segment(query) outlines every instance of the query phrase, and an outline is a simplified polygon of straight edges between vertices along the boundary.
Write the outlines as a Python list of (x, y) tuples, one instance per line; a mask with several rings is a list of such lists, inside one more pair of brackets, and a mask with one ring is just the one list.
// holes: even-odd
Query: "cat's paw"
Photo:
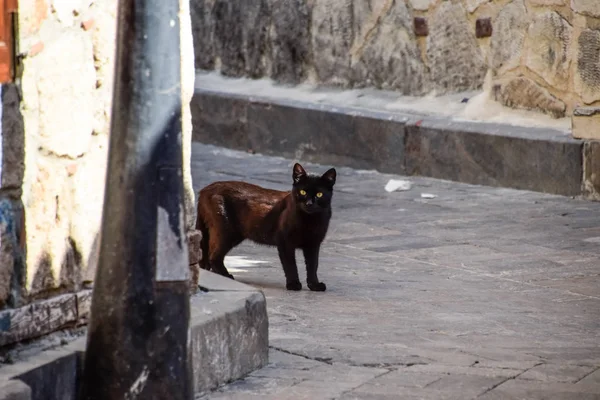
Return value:
[(308, 288), (312, 291), (317, 291), (319, 292), (326, 291), (326, 287), (325, 283), (321, 282), (308, 282), (307, 284)]
[(299, 291), (302, 289), (302, 285), (300, 281), (294, 281), (290, 282), (287, 282), (286, 285), (286, 289), (289, 290), (295, 291)]

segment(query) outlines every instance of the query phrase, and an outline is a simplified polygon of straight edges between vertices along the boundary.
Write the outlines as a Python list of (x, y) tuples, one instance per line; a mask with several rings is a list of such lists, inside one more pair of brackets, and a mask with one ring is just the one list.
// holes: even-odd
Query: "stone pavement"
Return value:
[[(267, 300), (270, 329), (270, 365), (201, 398), (206, 399), (573, 399), (600, 399), (600, 204), (570, 198), (516, 190), (482, 187), (411, 176), (412, 190), (387, 194), (383, 188), (391, 175), (339, 168), (334, 201), (334, 217), (321, 256), (319, 275), (329, 288), (325, 293), (285, 291), (283, 274), (275, 249), (245, 243), (233, 251), (225, 262), (237, 280), (263, 289)], [(192, 173), (196, 190), (215, 180), (242, 180), (277, 189), (290, 188), (292, 161), (193, 144)], [(308, 172), (324, 172), (327, 167), (306, 164)], [(422, 193), (434, 194), (434, 199), (421, 198)], [(304, 265), (300, 254), (297, 264)]]

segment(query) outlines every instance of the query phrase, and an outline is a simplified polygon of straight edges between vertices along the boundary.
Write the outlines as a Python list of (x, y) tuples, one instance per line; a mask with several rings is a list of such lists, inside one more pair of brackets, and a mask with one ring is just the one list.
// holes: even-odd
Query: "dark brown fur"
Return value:
[(287, 192), (267, 189), (248, 183), (233, 181), (216, 182), (205, 187), (199, 193), (196, 228), (202, 231), (202, 267), (232, 278), (224, 264), (224, 258), (229, 251), (246, 239), (265, 245), (276, 246), (285, 273), (287, 290), (301, 290), (295, 256), (295, 249), (303, 249), (307, 271), (307, 284), (310, 289), (316, 291), (326, 291), (326, 285), (318, 280), (317, 274), (319, 250), (327, 232), (331, 215), (331, 199), (336, 177), (335, 169), (331, 169), (322, 176), (308, 176), (300, 164), (295, 164), (293, 171), (293, 189)]

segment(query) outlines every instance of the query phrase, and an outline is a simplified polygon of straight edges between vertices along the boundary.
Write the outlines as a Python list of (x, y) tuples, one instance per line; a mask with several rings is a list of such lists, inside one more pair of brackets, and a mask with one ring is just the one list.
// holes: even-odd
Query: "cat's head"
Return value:
[(316, 175), (308, 175), (304, 169), (300, 164), (296, 163), (293, 168), (293, 185), (292, 194), (298, 207), (304, 212), (311, 214), (322, 212), (329, 209), (333, 193), (333, 187), (336, 181), (336, 171), (333, 167), (320, 176)]

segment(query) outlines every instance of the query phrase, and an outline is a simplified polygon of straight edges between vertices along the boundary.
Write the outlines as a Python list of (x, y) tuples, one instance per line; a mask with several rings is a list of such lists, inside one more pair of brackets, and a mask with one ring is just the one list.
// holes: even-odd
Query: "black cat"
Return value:
[(291, 290), (301, 290), (302, 286), (299, 279), (295, 256), (295, 251), (298, 247), (303, 250), (307, 273), (307, 285), (311, 291), (326, 291), (326, 285), (318, 280), (317, 273), (320, 246), (326, 235), (332, 213), (331, 203), (336, 176), (335, 168), (330, 169), (321, 176), (308, 175), (300, 164), (295, 164), (293, 170), (293, 186), (291, 191), (286, 192), (267, 189), (247, 183), (234, 181), (216, 182), (205, 187), (199, 193), (196, 228), (202, 231), (202, 267), (233, 279), (224, 265), (224, 258), (229, 251), (246, 239), (262, 244), (277, 247), (286, 278), (286, 289)]

